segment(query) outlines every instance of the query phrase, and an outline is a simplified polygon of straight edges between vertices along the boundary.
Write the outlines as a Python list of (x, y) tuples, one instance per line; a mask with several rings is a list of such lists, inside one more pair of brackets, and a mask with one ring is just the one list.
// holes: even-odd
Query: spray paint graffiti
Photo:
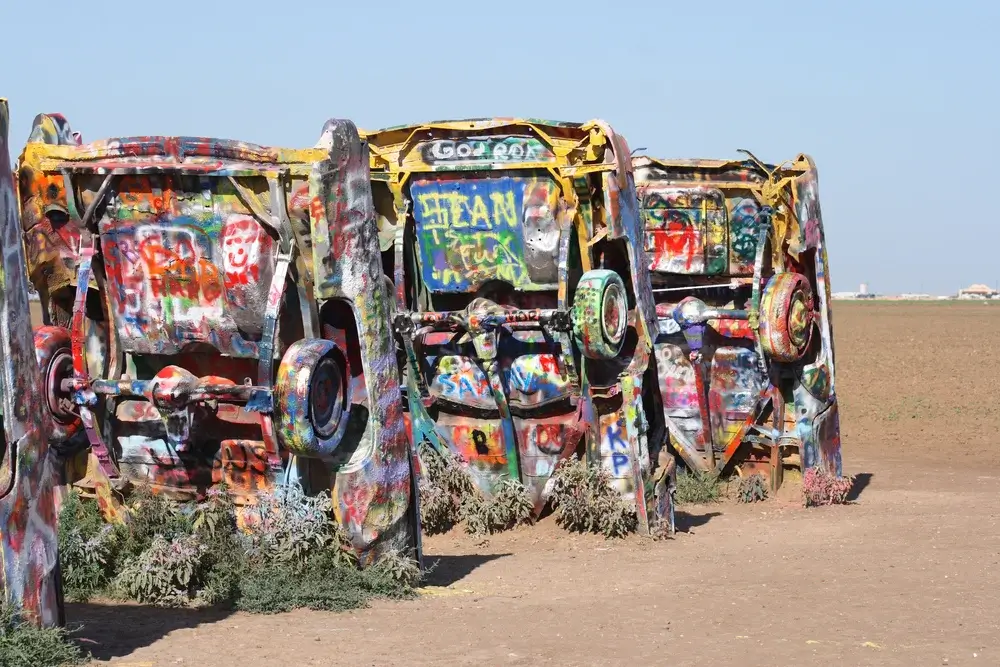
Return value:
[[(834, 366), (825, 253), (814, 163), (806, 156), (801, 156), (779, 170), (753, 159), (742, 162), (699, 160), (665, 161), (644, 157), (633, 160), (645, 219), (659, 329), (655, 352), (665, 420), (679, 454), (691, 468), (708, 469), (739, 465), (755, 470), (758, 461), (771, 459), (770, 470), (785, 465), (820, 466), (840, 474), (840, 438), (836, 396), (830, 384)], [(717, 228), (718, 251), (713, 265), (709, 229)], [(814, 331), (819, 333), (819, 346), (808, 344)]]
[(601, 429), (603, 441), (607, 444), (607, 448), (610, 454), (608, 458), (611, 473), (614, 478), (628, 478), (630, 463), (630, 458), (628, 454), (628, 447), (623, 434), (623, 425), (615, 414), (602, 415)]
[(740, 434), (742, 423), (752, 414), (761, 389), (761, 384), (757, 374), (757, 361), (752, 348), (729, 345), (720, 345), (713, 353), (711, 363), (708, 402), (714, 443), (727, 444)]
[[(50, 318), (69, 302), (73, 365), (72, 398), (104, 475), (116, 486), (144, 483), (176, 498), (200, 498), (212, 487), (226, 482), (241, 503), (286, 480), (333, 493), (338, 517), (364, 564), (388, 549), (419, 549), (409, 450), (406, 442), (384, 282), (377, 278), (380, 259), (366, 149), (350, 121), (330, 120), (314, 149), (280, 149), (211, 138), (139, 137), (106, 140), (84, 145), (29, 142), (20, 161), (29, 175), (21, 201), (34, 204), (35, 217), (25, 221), (25, 242), (48, 238), (54, 211), (66, 212), (59, 222), (79, 234), (81, 251), (69, 255), (29, 249), (30, 267)], [(110, 324), (103, 347), (85, 340), (91, 323), (106, 319)], [(39, 190), (65, 172), (72, 187), (57, 191)], [(95, 350), (108, 362), (97, 372), (89, 362)], [(49, 271), (57, 263), (69, 271)], [(39, 206), (54, 196), (54, 206)]]
[(454, 355), (447, 355), (435, 360), (428, 360), (437, 365), (430, 387), (432, 393), (444, 400), (450, 400), (458, 403), (463, 402), (486, 409), (496, 409), (496, 403), (492, 396), (489, 381), (479, 366), (469, 357)]
[(415, 179), (410, 187), (424, 282), (432, 289), (442, 291), (471, 291), (492, 280), (505, 282), (516, 287), (552, 283), (556, 280), (557, 245), (559, 234), (553, 215), (556, 189), (549, 179), (499, 178)]
[(35, 117), (28, 141), (34, 143), (44, 143), (56, 145), (82, 145), (82, 135), (72, 129), (68, 121), (62, 114), (55, 113), (53, 114), (40, 114)]
[(759, 205), (754, 198), (728, 197), (720, 189), (707, 187), (685, 188), (647, 183), (641, 187), (643, 212), (646, 220), (646, 248), (650, 255), (650, 270), (672, 274), (741, 275), (752, 273), (759, 229)]
[(521, 260), (523, 253), (519, 226), (524, 194), (523, 183), (516, 187), (509, 181), (480, 180), (476, 182), (462, 181), (415, 181), (411, 187), (425, 279), (433, 287), (466, 290), (471, 283), (480, 283), (490, 279), (501, 280), (520, 287), (525, 280), (526, 271)]
[(726, 213), (724, 197), (720, 191), (711, 189), (671, 189), (651, 190), (647, 189), (643, 196), (643, 209), (646, 220), (646, 247), (651, 256), (650, 269), (672, 273), (721, 274), (726, 269)]
[(730, 217), (730, 245), (729, 270), (731, 274), (748, 274), (752, 272), (759, 232), (759, 224), (760, 208), (755, 199), (746, 198), (735, 202), (732, 206)]
[(25, 260), (22, 248), (17, 200), (8, 155), (9, 110), (6, 99), (0, 99), (0, 335), (0, 420), (2, 427), (0, 446), (0, 592), (4, 599), (20, 607), (30, 617), (45, 626), (60, 624), (63, 620), (62, 597), (59, 579), (55, 487), (56, 466), (48, 451), (47, 432), (50, 423), (45, 418), (40, 374), (35, 363), (28, 299), (28, 283), (24, 270)]
[(484, 163), (515, 163), (550, 162), (556, 158), (549, 148), (538, 139), (531, 137), (512, 137), (488, 137), (457, 140), (451, 139), (443, 139), (424, 142), (418, 145), (419, 152), (424, 162), (429, 165)]
[[(582, 449), (594, 465), (610, 465), (621, 491), (636, 504), (642, 526), (647, 527), (645, 483), (650, 467), (645, 439), (650, 428), (641, 403), (650, 388), (643, 385), (656, 322), (627, 143), (602, 120), (584, 124), (496, 119), (446, 122), (382, 130), (367, 134), (380, 184), (388, 182), (387, 208), (379, 213), (414, 233), (397, 232), (392, 248), (386, 251), (396, 292), (396, 332), (405, 356), (411, 440), (460, 455), (480, 491), (488, 496), (506, 476), (523, 482), (539, 512), (546, 502), (546, 484), (559, 460)], [(588, 332), (615, 322), (614, 343), (581, 360), (573, 334), (573, 319), (588, 316)], [(578, 284), (605, 284), (610, 274), (628, 282), (635, 302), (628, 306), (623, 285), (609, 298), (593, 298), (588, 311), (574, 308)], [(636, 343), (626, 350), (622, 344), (628, 329)], [(595, 268), (605, 283), (583, 277)], [(537, 162), (549, 162), (545, 175), (539, 175)], [(411, 136), (421, 136), (422, 142), (408, 143)]]
[(273, 254), (273, 240), (260, 225), (249, 216), (240, 217), (235, 216), (226, 222), (222, 233), (224, 284), (230, 299), (234, 304), (244, 307), (254, 296), (247, 294), (248, 288), (260, 284), (262, 279), (261, 270), (270, 264), (269, 259)]

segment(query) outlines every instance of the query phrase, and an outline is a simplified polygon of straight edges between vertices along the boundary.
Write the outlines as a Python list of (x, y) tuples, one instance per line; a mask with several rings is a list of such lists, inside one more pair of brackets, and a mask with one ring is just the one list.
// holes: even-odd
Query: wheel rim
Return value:
[(61, 388), (62, 379), (72, 377), (72, 355), (66, 351), (60, 351), (55, 355), (50, 363), (46, 380), (47, 400), (50, 412), (55, 418), (64, 423), (71, 423), (77, 418), (69, 407), (72, 403), (71, 394)]
[(602, 307), (602, 329), (606, 340), (615, 345), (621, 341), (625, 331), (627, 319), (624, 295), (620, 286), (613, 282), (605, 290)]
[(318, 435), (323, 438), (330, 438), (337, 429), (343, 409), (342, 382), (342, 376), (339, 364), (333, 358), (325, 357), (318, 362), (313, 372), (310, 387), (310, 412), (313, 425)]
[(800, 291), (796, 291), (793, 295), (789, 304), (788, 327), (788, 331), (790, 339), (796, 348), (802, 348), (808, 341), (808, 327), (810, 322), (808, 305), (806, 303), (804, 294)]

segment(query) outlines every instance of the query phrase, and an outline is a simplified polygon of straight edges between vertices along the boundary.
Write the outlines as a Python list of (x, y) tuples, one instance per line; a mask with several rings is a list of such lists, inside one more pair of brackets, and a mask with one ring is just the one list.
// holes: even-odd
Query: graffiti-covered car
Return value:
[(63, 623), (63, 604), (59, 566), (55, 488), (57, 468), (49, 455), (47, 414), (45, 410), (40, 374), (35, 364), (34, 348), (15, 187), (10, 164), (8, 143), (9, 115), (7, 100), (0, 98), (0, 447), (0, 600), (12, 603), (34, 621), (49, 626)]
[(828, 261), (819, 200), (817, 169), (806, 154), (779, 166), (764, 164), (748, 153), (745, 160), (660, 160), (642, 156), (633, 159), (645, 230), (645, 244), (659, 324), (655, 345), (655, 359), (664, 414), (673, 447), (689, 468), (706, 471), (732, 469), (769, 476), (774, 487), (780, 486), (784, 468), (806, 469), (816, 466), (836, 475), (841, 475), (839, 414), (836, 394)]
[(647, 375), (657, 324), (627, 141), (603, 121), (576, 123), (507, 119), (472, 119), (389, 128), (365, 134), (371, 146), (372, 179), (386, 275), (396, 294), (394, 320), (400, 346), (411, 441), (462, 461), (479, 491), (488, 498), (505, 478), (522, 482), (538, 515), (543, 510), (552, 486), (546, 486), (558, 461), (581, 451), (592, 464), (605, 466), (622, 495), (635, 503), (641, 529), (649, 529), (658, 451), (665, 437), (654, 376)]
[(45, 324), (37, 336), (38, 361), (46, 372), (64, 376), (48, 398), (57, 443), (82, 430), (91, 453), (89, 472), (76, 482), (85, 488), (99, 476), (120, 484), (146, 485), (180, 500), (197, 498), (224, 483), (242, 504), (279, 483), (300, 482), (307, 491), (332, 491), (338, 519), (364, 559), (384, 549), (414, 547), (417, 529), (409, 452), (404, 425), (370, 186), (367, 148), (351, 121), (329, 120), (316, 147), (309, 149), (272, 148), (224, 139), (152, 136), (110, 139), (83, 144), (61, 116), (39, 115), (20, 162), (19, 176), (23, 231), (29, 275), (40, 296)]

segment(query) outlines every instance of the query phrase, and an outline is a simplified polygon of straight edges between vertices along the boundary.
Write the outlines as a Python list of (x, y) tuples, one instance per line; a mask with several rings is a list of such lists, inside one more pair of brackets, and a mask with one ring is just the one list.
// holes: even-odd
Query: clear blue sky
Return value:
[(991, 198), (998, 190), (1000, 99), (1000, 1), (789, 2), (716, 0), (711, 2), (473, 1), (466, 2), (305, 0), (49, 1), (41, 4), (8, 0), (0, 10), (0, 41), (6, 61), (0, 71), (0, 95), (11, 100), (13, 153), (19, 152), (36, 112), (63, 112), (85, 140), (133, 134), (186, 134), (236, 138), (269, 145), (312, 146), (326, 117), (347, 117), (366, 129), (425, 120), (479, 116), (530, 116), (566, 120), (607, 119), (636, 147), (659, 157), (737, 157), (736, 148), (747, 148), (773, 163), (807, 151), (817, 160), (834, 290), (854, 290), (864, 280), (877, 292), (924, 291), (947, 294), (975, 281), (993, 285), (1000, 277), (1000, 220)]

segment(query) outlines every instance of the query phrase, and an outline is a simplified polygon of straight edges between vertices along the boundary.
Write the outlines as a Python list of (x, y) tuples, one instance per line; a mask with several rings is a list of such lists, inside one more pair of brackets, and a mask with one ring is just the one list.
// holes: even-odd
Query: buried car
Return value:
[(25, 274), (16, 193), (9, 160), (8, 142), (9, 114), (7, 99), (0, 99), (0, 442), (0, 603), (10, 603), (35, 622), (47, 626), (63, 624), (63, 603), (58, 560), (58, 539), (55, 489), (57, 478), (55, 461), (49, 455), (48, 430), (50, 426), (45, 408), (40, 374), (35, 364), (28, 296), (28, 282)]
[(83, 145), (60, 116), (40, 114), (20, 162), (19, 176), (23, 231), (29, 275), (41, 298), (44, 324), (35, 335), (38, 360), (50, 380), (48, 403), (59, 447), (83, 436), (90, 464), (71, 481), (82, 487), (145, 485), (177, 499), (195, 499), (224, 483), (242, 505), (278, 484), (300, 482), (307, 492), (332, 491), (337, 518), (364, 562), (388, 549), (419, 550), (412, 467), (404, 426), (370, 186), (367, 148), (351, 121), (329, 120), (314, 149), (282, 149), (223, 139), (151, 136), (109, 139)]
[(689, 468), (702, 471), (733, 470), (742, 474), (763, 473), (777, 489), (786, 468), (803, 470), (816, 466), (834, 475), (841, 475), (840, 427), (836, 392), (828, 260), (819, 200), (817, 171), (813, 160), (804, 154), (781, 166), (766, 165), (748, 152), (746, 160), (660, 160), (643, 156), (632, 159), (645, 227), (645, 242), (659, 327), (653, 349), (663, 411), (673, 447)]
[(668, 469), (659, 456), (665, 435), (655, 376), (648, 373), (653, 340), (658, 330), (627, 141), (603, 121), (572, 123), (498, 118), (435, 122), (366, 132), (371, 148), (373, 194), (379, 218), (385, 274), (395, 293), (395, 324), (405, 385), (411, 442), (459, 458), (479, 492), (489, 498), (506, 478), (524, 485), (537, 517), (551, 492), (550, 478), (559, 461), (583, 450), (589, 463), (605, 467), (622, 496), (635, 504), (640, 530), (647, 531), (658, 518), (672, 519)]

